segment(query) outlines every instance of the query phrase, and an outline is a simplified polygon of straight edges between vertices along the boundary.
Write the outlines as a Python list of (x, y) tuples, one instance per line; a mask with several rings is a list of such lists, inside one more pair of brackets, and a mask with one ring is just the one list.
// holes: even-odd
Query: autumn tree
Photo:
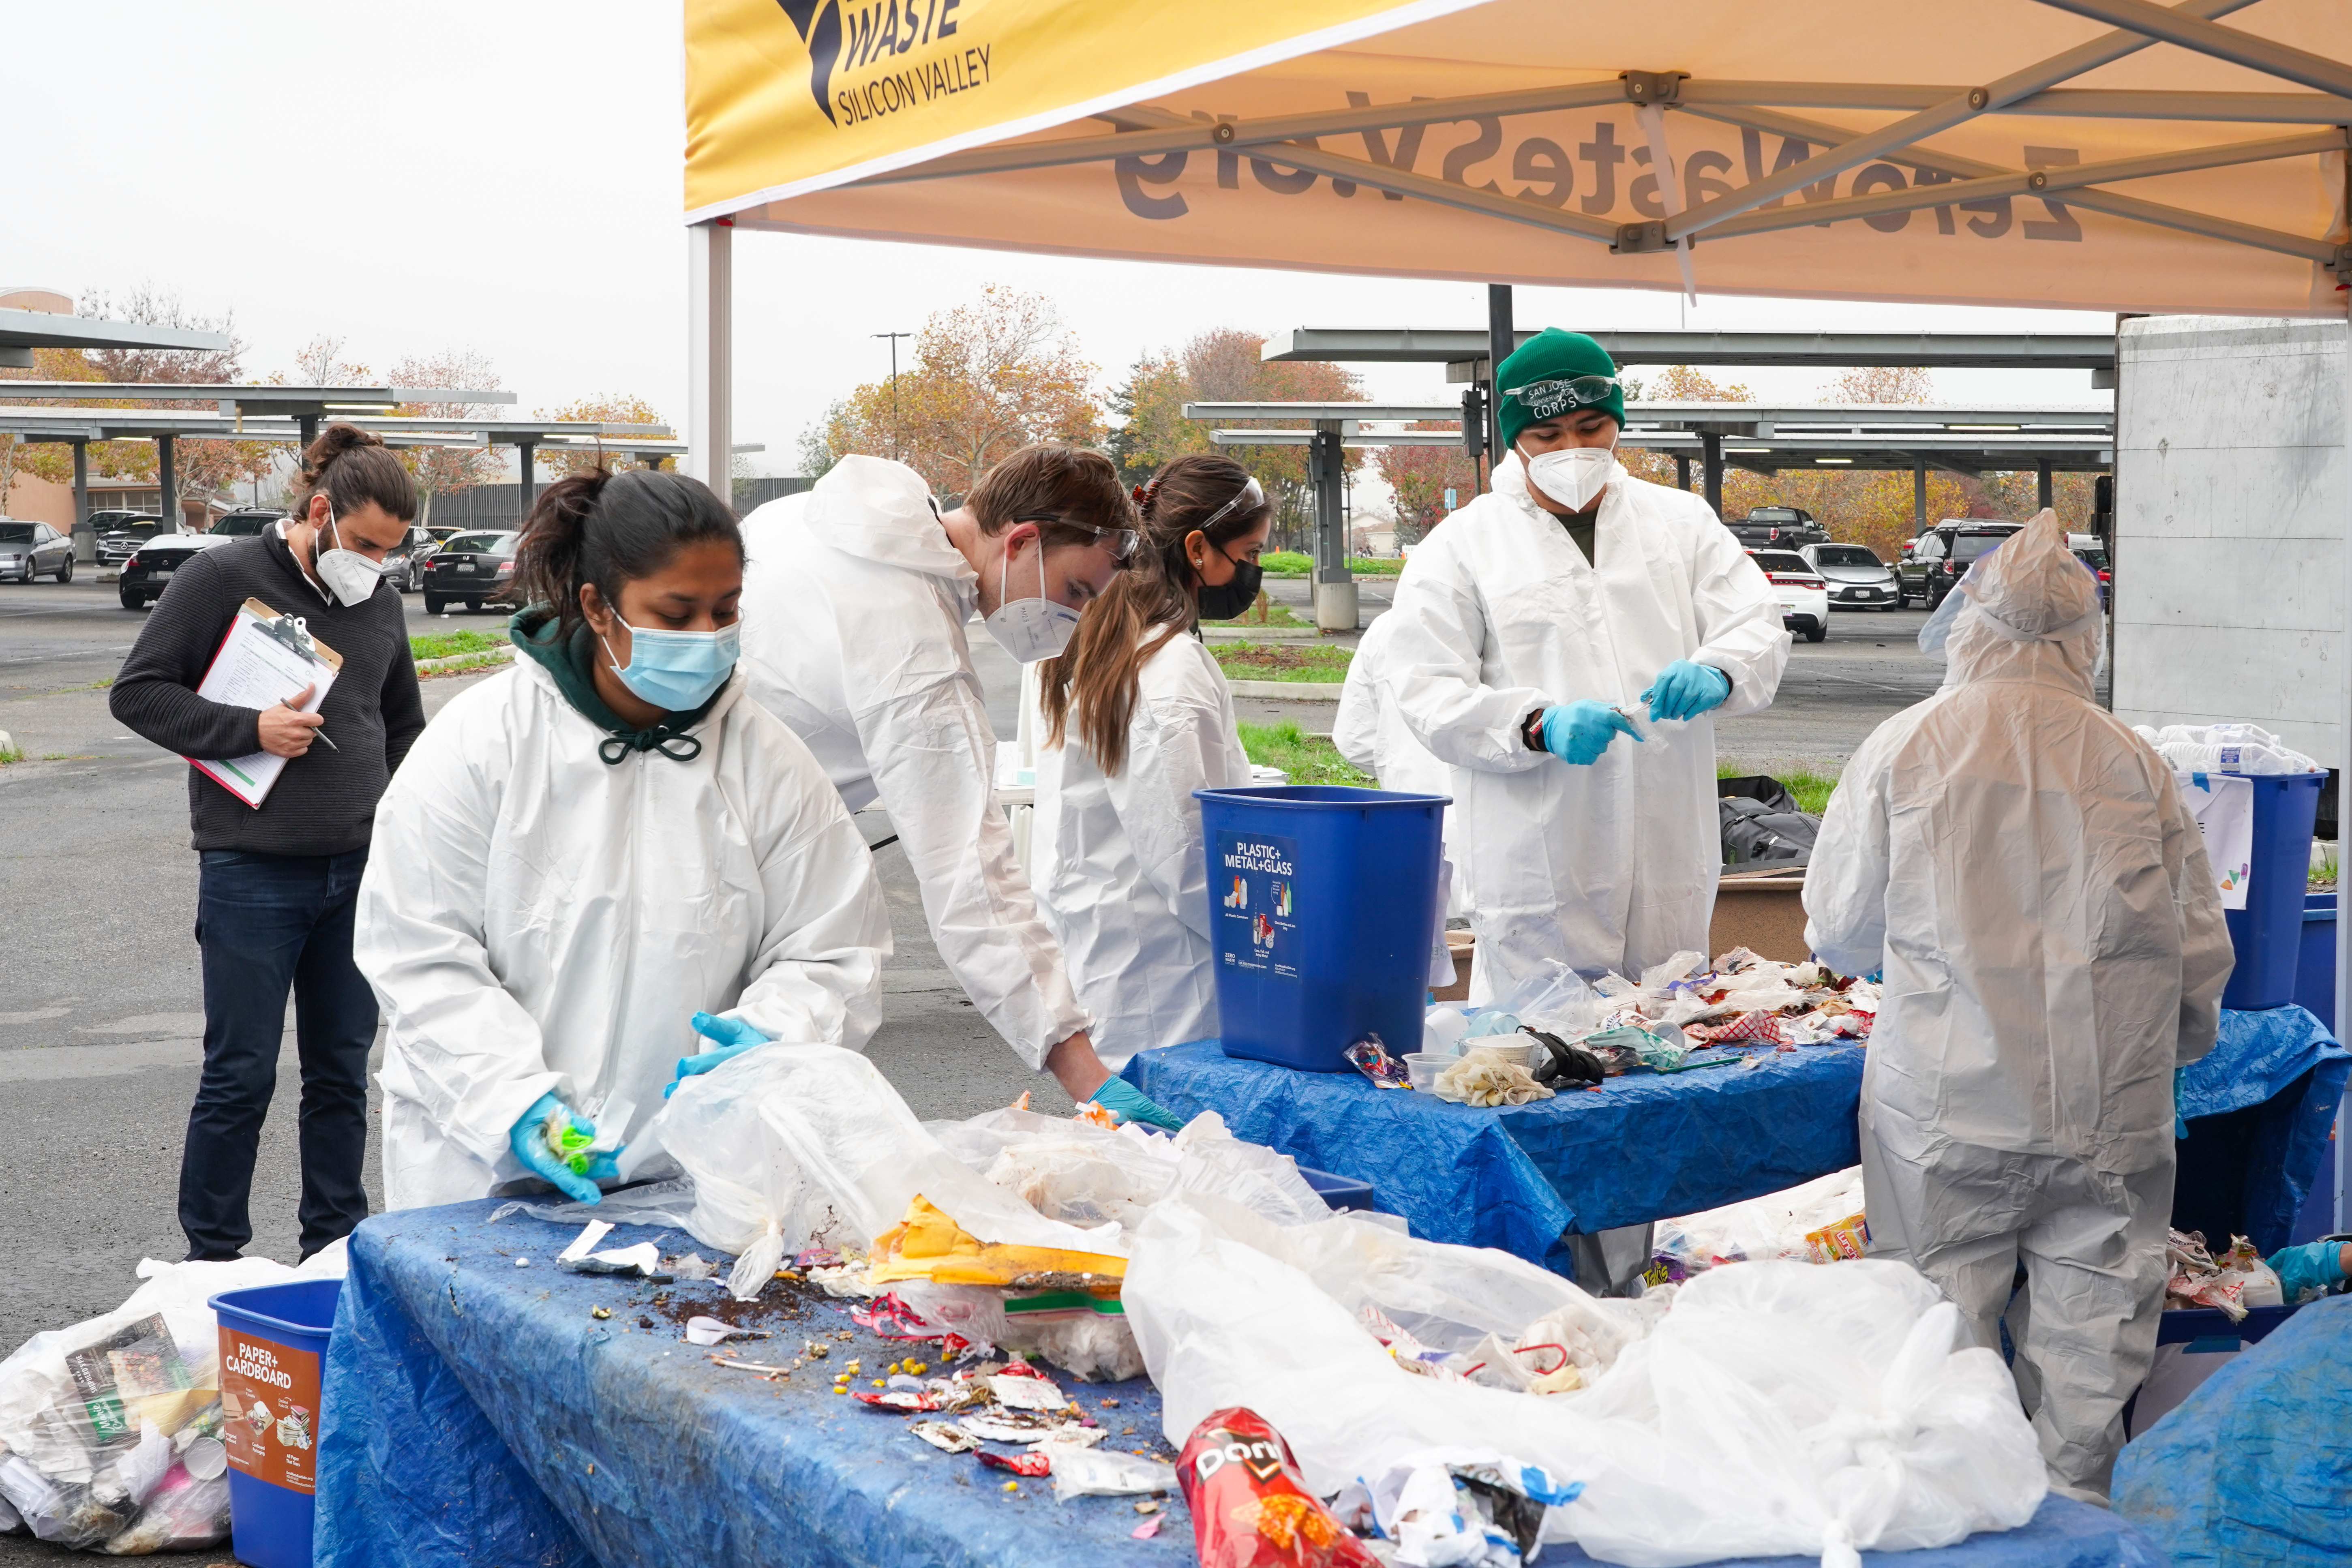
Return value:
[[(1147, 355), (1134, 366), (1126, 384), (1112, 395), (1112, 405), (1126, 416), (1108, 447), (1134, 483), (1179, 456), (1218, 450), (1257, 478), (1276, 505), (1275, 542), (1284, 548), (1304, 549), (1312, 545), (1313, 501), (1306, 446), (1217, 446), (1209, 438), (1212, 428), (1297, 427), (1296, 418), (1207, 422), (1186, 419), (1181, 410), (1188, 402), (1357, 402), (1365, 396), (1356, 375), (1327, 362), (1266, 362), (1260, 357), (1265, 337), (1230, 327), (1201, 332), (1178, 353)], [(1360, 449), (1345, 453), (1349, 470), (1362, 465)]]
[(897, 458), (914, 468), (940, 494), (965, 494), (989, 468), (1023, 446), (1047, 440), (1092, 447), (1103, 437), (1101, 410), (1091, 387), (1097, 372), (1046, 296), (990, 284), (976, 301), (933, 313), (918, 336), (911, 363), (896, 377), (861, 384), (830, 411), (824, 437), (828, 461), (854, 452)]
[[(419, 495), (418, 524), (427, 524), (436, 495), (497, 482), (503, 477), (500, 451), (486, 447), (411, 447), (395, 454), (410, 473)], [(450, 349), (433, 354), (411, 356), (394, 363), (389, 377), (391, 385), (427, 389), (498, 391), (500, 380), (489, 358), (475, 350)], [(499, 405), (436, 403), (396, 405), (395, 412), (401, 416), (463, 421), (496, 418), (503, 410)]]
[[(554, 409), (537, 410), (537, 416), (553, 421), (665, 426), (668, 423), (654, 406), (639, 396), (624, 394), (609, 394), (583, 398)], [(558, 479), (592, 470), (599, 466), (619, 467), (626, 449), (598, 447), (540, 448), (536, 462)]]
[(1931, 373), (1926, 366), (1855, 366), (1845, 369), (1823, 386), (1823, 402), (1838, 404), (1927, 404), (1933, 402)]
[[(1479, 489), (1477, 469), (1458, 443), (1441, 446), (1391, 446), (1373, 449), (1375, 468), (1393, 493), (1399, 545), (1416, 543), (1447, 517), (1446, 491), (1454, 490), (1457, 504), (1465, 504)], [(1459, 433), (1459, 426), (1423, 421), (1409, 428)]]

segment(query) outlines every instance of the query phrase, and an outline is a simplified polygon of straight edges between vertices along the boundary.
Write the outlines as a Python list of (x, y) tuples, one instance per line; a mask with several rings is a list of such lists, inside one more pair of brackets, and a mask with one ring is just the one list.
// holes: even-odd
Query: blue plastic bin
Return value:
[(2306, 894), (2293, 1000), (2317, 1017), (2332, 1033), (2336, 1027), (2334, 1016), (2336, 931), (2336, 894), (2331, 892)]
[(1375, 1207), (1375, 1190), (1370, 1184), (1334, 1173), (1299, 1165), (1298, 1173), (1332, 1209), (1372, 1211)]
[(1378, 1034), (1392, 1054), (1419, 1048), (1430, 952), (1436, 925), (1440, 828), (1449, 797), (1326, 786), (1271, 786), (1195, 792), (1202, 811), (1223, 1049), (1227, 1054), (1314, 1071), (1348, 1071), (1344, 1050), (1367, 1034)]
[(341, 1279), (301, 1280), (224, 1292), (210, 1300), (217, 1317), (235, 1555), (252, 1568), (309, 1568), (312, 1562), (316, 1454), (322, 1370), (341, 1285)]
[(2253, 777), (2252, 837), (2246, 909), (2225, 913), (2235, 952), (2235, 967), (2221, 999), (2225, 1007), (2247, 1011), (2284, 1005), (2295, 998), (2297, 961), (2301, 951), (2313, 830), (2324, 773)]

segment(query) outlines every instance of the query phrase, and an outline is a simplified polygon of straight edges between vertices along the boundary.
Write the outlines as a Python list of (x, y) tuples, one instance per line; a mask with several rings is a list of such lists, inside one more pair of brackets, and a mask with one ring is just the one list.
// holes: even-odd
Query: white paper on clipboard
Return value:
[[(340, 670), (341, 658), (322, 643), (311, 642), (315, 658), (266, 630), (266, 623), (279, 621), (278, 612), (250, 597), (239, 608), (197, 691), (199, 696), (226, 705), (260, 710), (279, 705), (309, 687), (315, 688), (300, 710), (317, 712)], [(249, 805), (258, 807), (268, 796), (289, 760), (262, 750), (249, 755), (229, 760), (186, 759)]]
[(2198, 822), (2225, 910), (2247, 909), (2252, 832), (2252, 786), (2250, 779), (2238, 775), (2198, 773), (2176, 774), (2177, 784)]

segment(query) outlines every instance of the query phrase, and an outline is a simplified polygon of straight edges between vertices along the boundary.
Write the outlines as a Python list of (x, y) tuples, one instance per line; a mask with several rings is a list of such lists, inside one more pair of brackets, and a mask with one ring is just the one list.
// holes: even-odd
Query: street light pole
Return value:
[(891, 331), (875, 333), (870, 336), (889, 340), (891, 366), (890, 382), (892, 417), (893, 456), (895, 459), (903, 460), (903, 447), (896, 386), (898, 374), (896, 345), (898, 339), (916, 335), (910, 332)]

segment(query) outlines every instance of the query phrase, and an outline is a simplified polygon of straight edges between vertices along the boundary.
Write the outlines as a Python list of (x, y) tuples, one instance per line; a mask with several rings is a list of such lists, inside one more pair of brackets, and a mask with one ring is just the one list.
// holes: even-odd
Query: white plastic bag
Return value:
[(1116, 1226), (1087, 1230), (1045, 1218), (1008, 1189), (992, 1184), (947, 1152), (866, 1057), (836, 1047), (779, 1045), (750, 1052), (683, 1082), (638, 1139), (665, 1150), (693, 1178), (695, 1201), (685, 1226), (698, 1242), (739, 1256), (729, 1287), (741, 1300), (758, 1293), (784, 1255), (816, 1244), (860, 1249), (903, 1218), (913, 1198), (923, 1196), (982, 1241), (1123, 1256), (1126, 1247)]
[(1066, 1502), (1076, 1497), (1131, 1495), (1175, 1490), (1178, 1483), (1174, 1468), (1164, 1461), (1139, 1455), (1086, 1447), (1054, 1446), (1051, 1450), (1055, 1501)]
[[(1549, 1516), (1547, 1539), (1575, 1539), (1591, 1556), (1639, 1568), (1671, 1568), (1727, 1557), (1805, 1553), (1852, 1565), (1856, 1548), (1905, 1549), (1952, 1543), (1979, 1530), (2014, 1528), (2029, 1521), (2047, 1489), (2040, 1454), (1998, 1354), (1966, 1345), (1956, 1310), (1907, 1265), (1865, 1259), (1829, 1268), (1771, 1261), (1712, 1271), (1684, 1286), (1670, 1311), (1578, 1394), (1543, 1396), (1418, 1375), (1401, 1365), (1360, 1324), (1345, 1296), (1370, 1294), (1371, 1269), (1350, 1267), (1347, 1218), (1296, 1228), (1270, 1252), (1254, 1244), (1268, 1227), (1204, 1204), (1163, 1203), (1138, 1232), (1123, 1300), (1163, 1402), (1166, 1434), (1179, 1443), (1213, 1409), (1245, 1403), (1283, 1432), (1313, 1489), (1325, 1494), (1435, 1447), (1496, 1450), (1585, 1492)], [(1422, 1242), (1421, 1268), (1399, 1269), (1385, 1241), (1361, 1234), (1393, 1279), (1435, 1296), (1427, 1266), (1456, 1263), (1463, 1278), (1513, 1286), (1521, 1301), (1539, 1291), (1494, 1254)], [(1533, 1316), (1467, 1291), (1445, 1310), (1514, 1332)]]

